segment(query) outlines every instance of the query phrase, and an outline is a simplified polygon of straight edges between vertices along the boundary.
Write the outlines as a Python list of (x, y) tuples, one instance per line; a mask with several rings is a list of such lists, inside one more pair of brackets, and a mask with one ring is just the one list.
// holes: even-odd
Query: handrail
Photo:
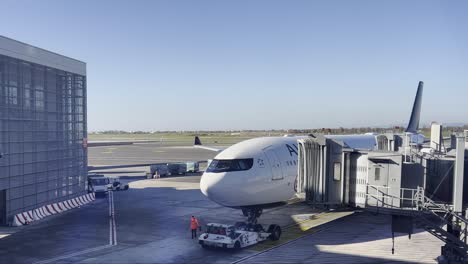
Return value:
[[(366, 184), (366, 205), (367, 207), (369, 198), (374, 199), (377, 207), (380, 207), (392, 209), (398, 209), (406, 211), (420, 211), (429, 212), (436, 216), (453, 229), (457, 229), (460, 231), (459, 240), (466, 245), (468, 238), (468, 220), (467, 220), (451, 210), (451, 208), (447, 205), (442, 205), (435, 202), (425, 195), (424, 188), (419, 186), (415, 189), (405, 188), (400, 188), (400, 193), (398, 197), (394, 195), (388, 194), (391, 187)], [(396, 199), (398, 203), (394, 203)], [(444, 213), (443, 217), (440, 213)], [(409, 202), (406, 204), (403, 202)], [(467, 246), (464, 248), (468, 248), (468, 244)]]
[[(409, 201), (412, 208), (410, 209), (416, 209), (415, 204), (414, 195), (417, 191), (417, 189), (404, 188), (400, 188), (400, 194), (398, 197), (393, 195), (388, 194), (388, 192), (389, 191), (385, 192), (381, 189), (386, 189), (388, 190), (392, 187), (386, 186), (371, 185), (367, 184), (366, 189), (366, 196), (374, 198), (377, 202), (381, 202), (382, 206), (387, 205), (392, 205), (390, 206), (396, 208), (400, 208), (403, 206), (403, 202), (405, 201)], [(384, 199), (386, 198), (390, 198), (391, 199), (391, 203), (385, 203)], [(369, 191), (371, 189), (378, 193), (376, 194), (370, 194)], [(399, 207), (395, 206), (394, 200), (398, 200)], [(408, 191), (410, 195), (407, 195)]]
[[(429, 198), (424, 195), (424, 188), (418, 186), (418, 191), (415, 196), (415, 200), (419, 201), (417, 202), (418, 209), (420, 208), (430, 212), (441, 219), (453, 228), (460, 228), (460, 238), (463, 242), (467, 243), (468, 233), (468, 220), (460, 216), (447, 207), (439, 205)], [(446, 214), (442, 217), (433, 209), (434, 207), (445, 213)], [(447, 219), (449, 215), (453, 217), (451, 221)], [(456, 220), (454, 224), (454, 219)], [(462, 226), (464, 223), (464, 227)]]

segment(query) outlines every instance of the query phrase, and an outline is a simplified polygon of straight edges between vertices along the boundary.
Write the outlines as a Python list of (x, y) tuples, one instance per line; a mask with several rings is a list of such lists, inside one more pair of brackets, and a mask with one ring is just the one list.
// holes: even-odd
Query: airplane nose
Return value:
[(200, 183), (200, 189), (203, 194), (208, 198), (213, 201), (221, 205), (229, 207), (234, 207), (249, 203), (256, 194), (255, 190), (253, 190), (252, 186), (257, 186), (254, 184), (250, 186), (249, 185), (239, 188), (240, 183), (244, 182), (241, 178), (243, 174), (233, 174), (232, 172), (216, 173), (205, 172), (202, 176)]
[(226, 186), (224, 176), (225, 178), (225, 173), (208, 173), (203, 173), (200, 183), (200, 189), (203, 194), (211, 200), (217, 203), (222, 205), (226, 205), (226, 194), (229, 193), (229, 190), (226, 190)]
[(220, 183), (224, 176), (224, 173), (204, 173), (201, 178), (200, 185), (200, 189), (202, 193), (210, 199), (214, 201), (217, 201), (220, 196), (222, 192), (222, 187)]

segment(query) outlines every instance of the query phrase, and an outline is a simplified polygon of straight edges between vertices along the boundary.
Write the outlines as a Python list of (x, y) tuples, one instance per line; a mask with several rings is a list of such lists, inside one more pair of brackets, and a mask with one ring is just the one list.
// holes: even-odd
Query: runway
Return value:
[(173, 146), (161, 145), (158, 143), (137, 143), (139, 144), (117, 146), (95, 147), (88, 148), (88, 165), (94, 167), (114, 165), (123, 165), (149, 163), (172, 162), (177, 162), (212, 159), (217, 153), (203, 149), (196, 148), (189, 146)]

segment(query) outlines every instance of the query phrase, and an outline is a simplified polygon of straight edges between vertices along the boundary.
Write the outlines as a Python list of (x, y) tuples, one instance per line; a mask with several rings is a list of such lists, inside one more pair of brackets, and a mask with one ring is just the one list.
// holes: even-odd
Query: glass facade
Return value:
[(85, 182), (87, 174), (87, 157), (86, 140), (87, 136), (86, 117), (86, 77), (84, 76), (5, 56), (0, 55), (0, 153), (5, 153), (0, 160), (0, 190), (6, 190), (6, 209), (7, 215), (10, 219), (14, 214), (73, 197), (85, 193)]

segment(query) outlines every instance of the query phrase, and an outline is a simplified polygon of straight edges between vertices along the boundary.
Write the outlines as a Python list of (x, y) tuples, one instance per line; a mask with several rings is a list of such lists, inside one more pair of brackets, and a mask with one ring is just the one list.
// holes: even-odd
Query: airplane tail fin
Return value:
[(405, 131), (405, 132), (412, 133), (417, 133), (419, 129), (420, 117), (422, 101), (423, 87), (424, 83), (420, 80), (418, 87), (412, 110), (411, 116), (407, 127)]
[(198, 136), (195, 136), (194, 143), (195, 146), (201, 146), (202, 145), (201, 141)]
[(198, 136), (195, 136), (194, 143), (194, 147), (196, 148), (205, 149), (210, 151), (219, 152), (223, 150), (223, 149), (211, 147), (205, 146), (203, 146), (201, 141)]

